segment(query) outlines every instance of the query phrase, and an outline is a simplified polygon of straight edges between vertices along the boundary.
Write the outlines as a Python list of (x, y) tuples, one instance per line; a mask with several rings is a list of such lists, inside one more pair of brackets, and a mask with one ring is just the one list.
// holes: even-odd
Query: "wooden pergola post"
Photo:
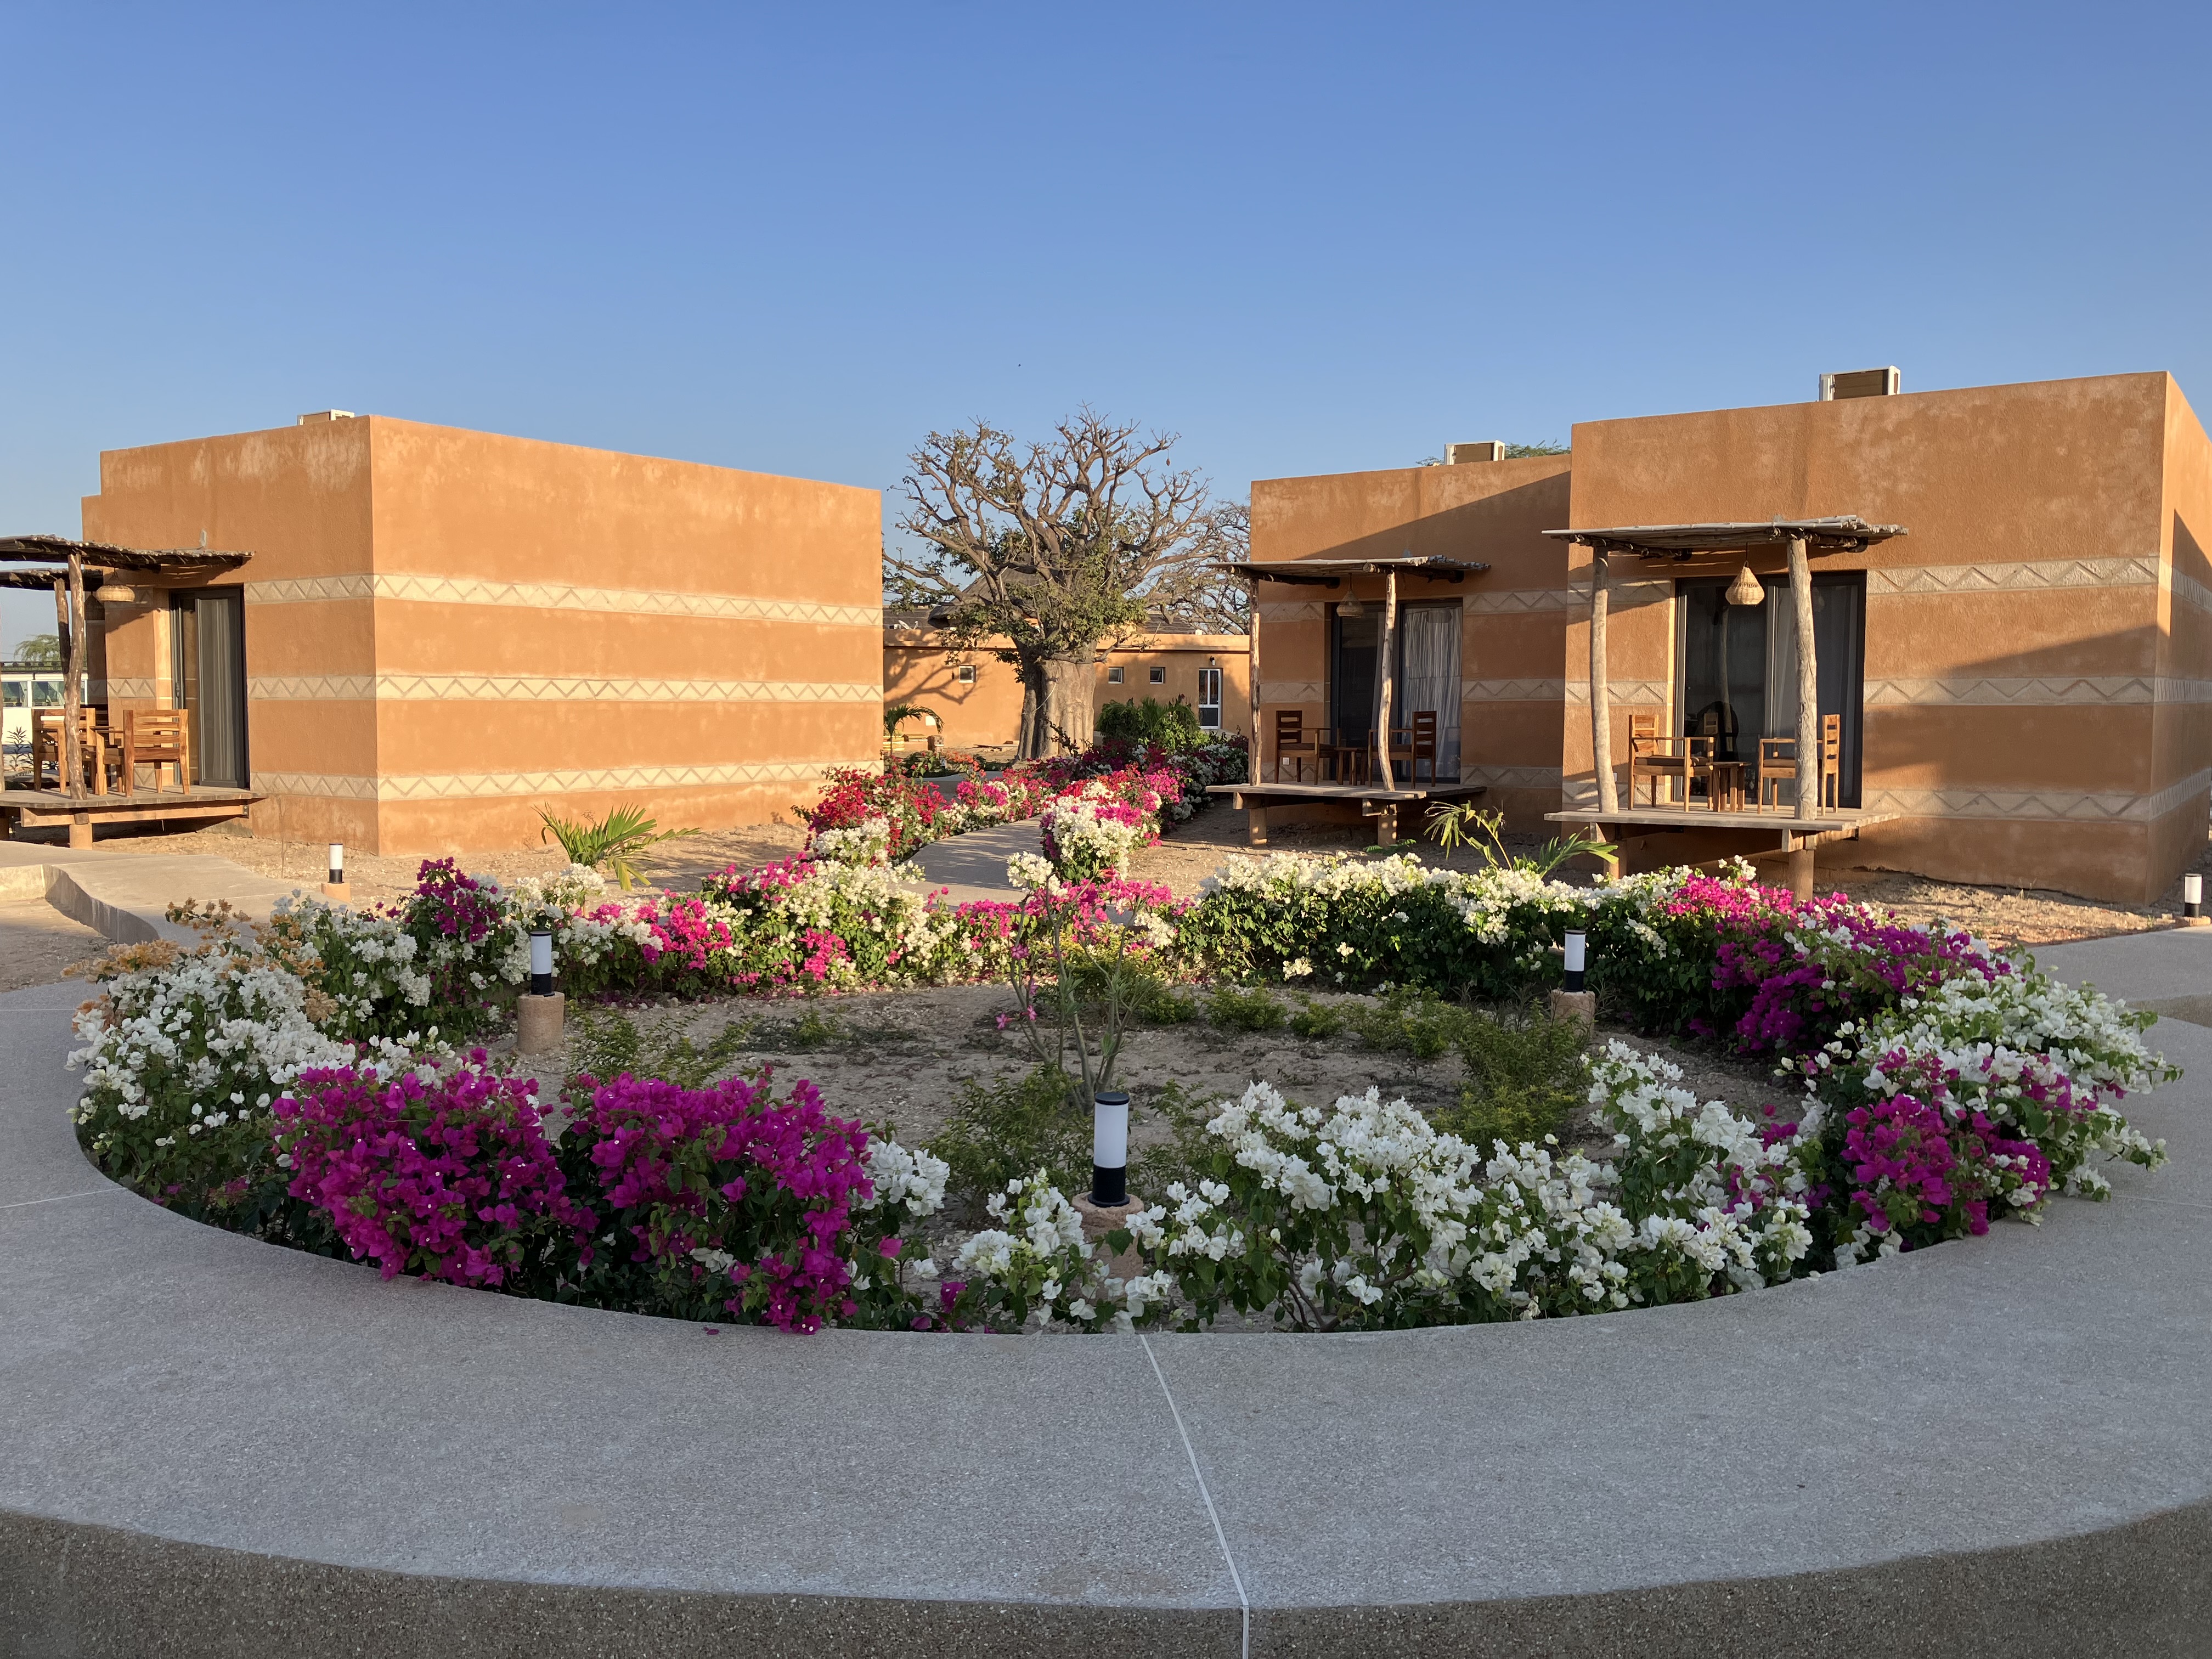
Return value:
[(55, 582), (65, 679), (63, 700), (63, 739), (60, 750), (64, 792), (74, 799), (85, 795), (81, 725), (83, 601), (82, 557), (73, 552), (68, 557), (68, 580)]
[(1589, 627), (1589, 696), (1591, 713), (1593, 754), (1600, 811), (1608, 815), (1618, 813), (1620, 805), (1613, 767), (1610, 732), (1609, 682), (1607, 662), (1609, 601), (1607, 588), (1608, 552), (1601, 544), (1593, 544)]
[(1249, 782), (1256, 787), (1261, 780), (1261, 608), (1259, 601), (1259, 581), (1249, 578), (1244, 583), (1248, 599), (1248, 693), (1249, 710)]
[[(1794, 609), (1797, 654), (1797, 706), (1796, 743), (1795, 818), (1802, 822), (1817, 817), (1823, 805), (1820, 797), (1820, 716), (1813, 601), (1807, 541), (1797, 536), (1788, 542), (1788, 565)], [(1790, 848), (1787, 862), (1793, 894), (1802, 900), (1814, 896), (1814, 855), (1811, 836), (1784, 836)]]
[[(1378, 690), (1376, 699), (1376, 748), (1381, 785), (1385, 790), (1395, 788), (1389, 756), (1389, 728), (1394, 677), (1392, 672), (1397, 611), (1395, 571), (1386, 571), (1386, 593), (1377, 661)], [(1394, 814), (1385, 824), (1395, 824)]]

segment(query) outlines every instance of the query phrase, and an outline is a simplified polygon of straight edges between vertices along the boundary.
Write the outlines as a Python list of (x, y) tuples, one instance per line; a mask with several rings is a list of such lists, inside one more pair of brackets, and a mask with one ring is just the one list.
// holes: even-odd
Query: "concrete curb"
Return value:
[(0, 843), (0, 899), (44, 898), (63, 914), (118, 943), (145, 943), (164, 939), (187, 945), (198, 942), (195, 934), (167, 921), (167, 906), (188, 898), (212, 902), (226, 899), (248, 915), (265, 918), (276, 900), (303, 888), (258, 877), (225, 859), (211, 855), (152, 856)]
[[(2157, 1176), (2121, 1170), (2112, 1205), (2060, 1204), (2047, 1222), (1751, 1297), (1576, 1320), (1350, 1337), (987, 1338), (724, 1331), (411, 1283), (204, 1229), (112, 1188), (85, 1165), (62, 1118), (66, 1012), (25, 993), (0, 1000), (0, 1650), (35, 1655), (348, 1655), (1034, 1654), (1080, 1637), (1138, 1656), (1838, 1654), (2203, 1654), (2212, 1626), (2212, 1031), (2176, 1024), (2156, 1034), (2191, 1078), (2132, 1105), (2176, 1158)], [(2055, 966), (2143, 979), (2136, 995), (2186, 990), (2212, 967), (2201, 933), (2137, 958), (2101, 945)]]

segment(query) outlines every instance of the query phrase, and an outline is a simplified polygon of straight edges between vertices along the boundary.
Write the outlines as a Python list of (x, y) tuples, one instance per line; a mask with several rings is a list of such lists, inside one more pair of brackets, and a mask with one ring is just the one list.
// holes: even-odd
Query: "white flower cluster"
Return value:
[(1120, 1279), (1104, 1275), (1083, 1231), (1082, 1218), (1042, 1171), (1009, 1182), (1006, 1190), (987, 1200), (987, 1210), (997, 1225), (975, 1233), (962, 1243), (953, 1261), (951, 1275), (975, 1291), (975, 1299), (997, 1317), (1032, 1328), (1129, 1328), (1131, 1317), (1121, 1306), (1127, 1289)]
[(1040, 854), (1024, 852), (1010, 855), (1007, 860), (1007, 875), (1010, 884), (1018, 890), (1057, 890), (1062, 884), (1051, 863)]
[(264, 1109), (269, 1085), (286, 1086), (304, 1069), (342, 1064), (350, 1056), (348, 1047), (325, 1036), (307, 1014), (307, 986), (297, 975), (270, 964), (246, 966), (229, 954), (210, 950), (185, 956), (170, 966), (125, 973), (104, 985), (105, 996), (79, 1010), (74, 1025), (84, 1045), (70, 1054), (69, 1065), (85, 1070), (85, 1092), (73, 1116), (82, 1123), (104, 1103), (124, 1122), (136, 1122), (159, 1110), (167, 1127), (179, 1132), (210, 1102), (228, 1098), (235, 1083), (250, 1080)]
[(816, 831), (810, 840), (808, 854), (817, 862), (857, 866), (881, 865), (889, 863), (892, 827), (889, 818), (879, 815), (868, 817), (857, 825)]
[(1205, 1321), (1223, 1304), (1267, 1309), (1297, 1328), (1386, 1328), (1497, 1317), (1532, 1318), (1698, 1297), (1780, 1282), (1811, 1246), (1800, 1174), (1788, 1148), (1767, 1148), (1754, 1126), (1673, 1086), (1680, 1073), (1621, 1048), (1601, 1062), (1594, 1100), (1622, 1129), (1619, 1166), (1531, 1143), (1482, 1152), (1375, 1089), (1325, 1108), (1291, 1105), (1270, 1085), (1256, 1082), (1205, 1126), (1233, 1166), (1226, 1179), (1175, 1185), (1130, 1224), (1146, 1264), (1146, 1305), (1179, 1298)]
[(871, 1135), (863, 1158), (874, 1196), (854, 1207), (863, 1210), (903, 1204), (909, 1217), (919, 1218), (934, 1213), (943, 1206), (950, 1165), (925, 1150), (909, 1149), (893, 1139)]
[(1118, 800), (1110, 789), (1093, 780), (1074, 792), (1054, 798), (1042, 813), (1042, 825), (1048, 844), (1057, 851), (1057, 866), (1061, 873), (1080, 877), (1126, 874), (1131, 856), (1147, 837), (1145, 824), (1101, 817), (1100, 808)]

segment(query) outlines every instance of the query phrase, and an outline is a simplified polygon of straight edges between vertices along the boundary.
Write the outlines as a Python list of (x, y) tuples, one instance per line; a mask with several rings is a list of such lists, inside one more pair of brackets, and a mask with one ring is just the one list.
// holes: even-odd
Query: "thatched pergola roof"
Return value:
[[(0, 538), (0, 587), (43, 589), (67, 578), (72, 556), (89, 573), (128, 572), (135, 574), (184, 577), (217, 574), (246, 562), (252, 556), (246, 552), (199, 549), (144, 550), (45, 534), (31, 533)], [(9, 568), (18, 565), (39, 568)]]

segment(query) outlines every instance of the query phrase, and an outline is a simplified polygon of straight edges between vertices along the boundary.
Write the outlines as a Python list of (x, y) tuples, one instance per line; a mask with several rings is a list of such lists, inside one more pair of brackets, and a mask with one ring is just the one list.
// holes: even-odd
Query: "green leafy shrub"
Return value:
[(1555, 1018), (1533, 1004), (1494, 1014), (1461, 1010), (1455, 1042), (1468, 1073), (1458, 1107), (1436, 1115), (1437, 1126), (1480, 1148), (1501, 1140), (1512, 1146), (1563, 1133), (1589, 1089), (1585, 1063), (1587, 1030), (1578, 1021)]
[(1377, 1006), (1351, 1005), (1344, 1011), (1343, 1022), (1355, 1030), (1372, 1047), (1388, 1051), (1405, 1052), (1423, 1061), (1437, 1059), (1460, 1041), (1464, 1028), (1474, 1016), (1441, 1000), (1425, 988), (1400, 987), (1387, 994)]
[(1297, 1036), (1310, 1040), (1324, 1040), (1336, 1036), (1346, 1029), (1347, 1017), (1344, 1009), (1337, 1006), (1318, 1003), (1309, 998), (1300, 998), (1300, 1006), (1290, 1016), (1289, 1027)]
[(1042, 1170), (1065, 1192), (1088, 1191), (1091, 1181), (1093, 1124), (1090, 1112), (1079, 1110), (1070, 1097), (1065, 1075), (1055, 1066), (1041, 1066), (1019, 1078), (963, 1081), (945, 1126), (926, 1149), (949, 1165), (947, 1189), (953, 1201), (972, 1215), (990, 1195)]
[(1244, 989), (1225, 983), (1213, 988), (1204, 1004), (1206, 1018), (1213, 1024), (1225, 1029), (1251, 1032), (1277, 1030), (1285, 1025), (1289, 1012), (1282, 1003), (1264, 988)]
[(1101, 706), (1097, 717), (1097, 733), (1100, 739), (1150, 743), (1174, 753), (1199, 747), (1209, 741), (1208, 734), (1200, 726), (1195, 710), (1182, 702), (1162, 704), (1148, 696), (1141, 701), (1111, 702)]
[(701, 1089), (729, 1067), (750, 1042), (757, 1021), (730, 1021), (702, 1044), (693, 1039), (685, 1014), (672, 1013), (643, 1028), (620, 1011), (583, 1006), (573, 1011), (570, 1044), (573, 1075), (587, 1075), (604, 1081), (625, 1074), (662, 1080), (686, 1089)]

